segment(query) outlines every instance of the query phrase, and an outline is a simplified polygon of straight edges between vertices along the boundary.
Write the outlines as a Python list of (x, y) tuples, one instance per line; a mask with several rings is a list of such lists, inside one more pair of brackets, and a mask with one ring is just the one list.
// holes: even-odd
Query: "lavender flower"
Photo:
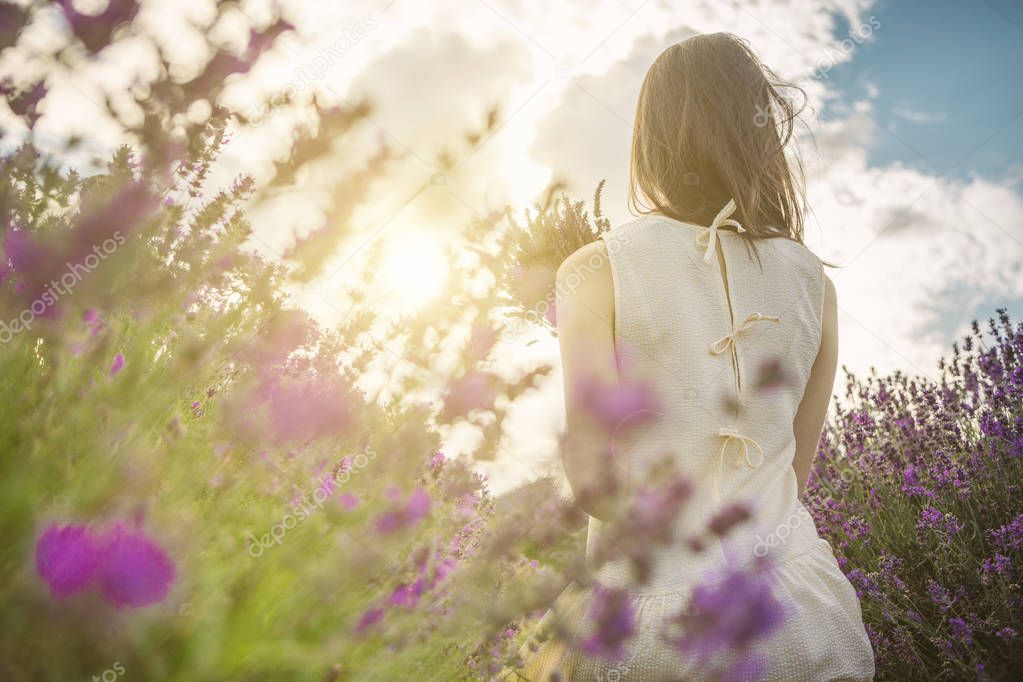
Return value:
[(579, 379), (574, 388), (576, 405), (611, 433), (628, 422), (628, 426), (637, 426), (657, 416), (660, 406), (659, 400), (650, 387), (644, 384), (634, 384), (622, 385), (615, 383), (608, 383), (596, 377), (584, 376)]
[(751, 518), (751, 514), (748, 506), (742, 503), (731, 503), (713, 517), (708, 524), (709, 530), (715, 535), (719, 537), (724, 537), (730, 532), (732, 528)]
[(50, 526), (39, 539), (36, 550), (36, 566), (41, 577), (47, 581), (54, 596), (63, 598), (86, 588), (96, 581), (107, 599), (119, 608), (126, 606), (141, 607), (163, 600), (175, 578), (174, 564), (159, 546), (140, 531), (118, 525), (100, 537), (84, 526)]
[(497, 395), (497, 382), (495, 377), (487, 372), (473, 371), (463, 377), (451, 387), (445, 399), (444, 414), (449, 417), (458, 415), (463, 416), (476, 409), (489, 410), (493, 408)]
[(626, 643), (635, 633), (635, 617), (628, 594), (623, 590), (607, 588), (597, 584), (594, 590), (593, 599), (590, 611), (590, 619), (595, 629), (593, 633), (581, 643), (581, 649), (586, 653), (612, 661), (620, 661), (624, 656)]
[(962, 523), (951, 513), (943, 513), (935, 507), (927, 506), (922, 509), (920, 515), (917, 525), (917, 531), (922, 533), (928, 531), (932, 531), (936, 533), (942, 541), (947, 541), (964, 527)]
[(694, 656), (701, 666), (709, 666), (712, 660), (721, 655), (728, 655), (735, 659), (721, 674), (724, 679), (734, 678), (759, 669), (763, 662), (757, 659), (752, 651), (753, 645), (769, 637), (780, 629), (785, 619), (783, 608), (772, 593), (765, 564), (758, 564), (750, 569), (729, 568), (719, 578), (694, 588), (690, 601), (685, 610), (668, 621), (679, 633), (666, 636), (667, 641), (683, 655)]
[(53, 595), (58, 598), (65, 598), (87, 587), (93, 579), (100, 562), (100, 544), (87, 527), (76, 525), (62, 526), (50, 525), (37, 540), (35, 560), (38, 573), (47, 583)]
[(1023, 545), (1023, 513), (1013, 519), (1010, 523), (993, 530), (989, 530), (987, 535), (989, 540), (994, 546), (1007, 552), (1016, 551)]
[(962, 618), (958, 617), (954, 617), (948, 620), (953, 639), (965, 645), (972, 644), (973, 638), (973, 634), (972, 630)]
[(156, 543), (139, 531), (117, 527), (106, 537), (102, 563), (99, 574), (99, 582), (104, 595), (116, 606), (140, 607), (159, 602), (165, 598), (175, 578), (174, 564), (165, 552)]
[(381, 607), (373, 607), (364, 612), (357, 623), (356, 629), (358, 632), (362, 632), (368, 629), (382, 620), (384, 613), (384, 609)]
[(421, 489), (416, 489), (411, 494), (407, 502), (398, 508), (386, 512), (377, 517), (376, 528), (379, 533), (385, 534), (394, 532), (417, 524), (428, 514), (431, 502), (428, 493)]

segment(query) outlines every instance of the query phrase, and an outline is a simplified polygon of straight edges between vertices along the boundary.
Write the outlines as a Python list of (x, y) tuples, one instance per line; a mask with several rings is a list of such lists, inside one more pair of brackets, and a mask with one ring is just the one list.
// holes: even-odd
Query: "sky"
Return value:
[[(283, 15), (296, 25), (251, 72), (224, 92), (225, 103), (245, 111), (289, 85), (303, 98), (345, 104), (365, 95), (375, 104), (365, 135), (338, 148), (339, 165), (359, 160), (380, 139), (405, 155), (371, 204), (357, 215), (359, 230), (334, 258), (340, 273), (299, 293), (300, 303), (329, 322), (349, 264), (357, 265), (368, 239), (384, 247), (385, 303), (401, 310), (438, 294), (445, 274), (441, 244), (469, 220), (508, 205), (526, 207), (554, 179), (565, 180), (574, 198), (589, 198), (600, 179), (608, 180), (603, 205), (614, 222), (628, 221), (625, 187), (633, 111), (642, 77), (657, 53), (696, 32), (731, 31), (748, 40), (766, 64), (807, 91), (809, 105), (797, 147), (806, 167), (808, 200), (807, 244), (830, 263), (839, 301), (840, 362), (861, 375), (871, 367), (935, 376), (937, 360), (976, 318), (985, 319), (1000, 305), (1023, 319), (1023, 4), (1013, 0), (973, 2), (906, 0), (762, 0), (747, 2), (655, 0), (439, 0), (426, 4), (405, 0), (284, 3)], [(120, 134), (94, 103), (154, 67), (151, 54), (133, 42), (110, 51), (103, 63), (54, 79), (42, 107), (41, 142), (83, 131), (93, 151), (113, 149)], [(498, 491), (551, 470), (563, 412), (559, 371), (541, 390), (527, 396), (513, 413), (502, 457), (486, 467)], [(297, 192), (262, 205), (254, 216), (255, 247), (273, 256), (318, 222), (326, 205), (325, 184), (314, 174), (303, 176)], [(262, 124), (235, 137), (218, 172), (225, 185), (242, 170), (267, 180), (303, 115), (301, 108), (270, 111)], [(140, 19), (186, 72), (204, 58), (194, 23), (209, 23), (210, 2), (156, 0), (146, 3)], [(250, 24), (270, 21), (270, 3), (244, 1), (232, 18), (208, 31), (217, 40), (241, 40)], [(541, 343), (504, 350), (516, 363), (557, 362), (556, 341), (538, 336)], [(479, 127), (492, 106), (500, 111), (497, 130), (473, 150), (460, 143), (466, 128)], [(0, 70), (30, 77), (39, 60), (7, 53), (0, 60)], [(438, 155), (447, 150), (457, 159), (456, 169), (417, 195), (416, 190), (439, 173)], [(58, 39), (56, 28), (42, 25), (26, 37), (42, 48)]]
[(1002, 179), (1020, 175), (1023, 126), (1015, 117), (1023, 112), (1023, 3), (1006, 1), (967, 3), (945, 0), (914, 2), (885, 0), (873, 8), (883, 25), (875, 40), (864, 45), (850, 62), (835, 69), (831, 76), (834, 86), (850, 98), (864, 97), (872, 86), (879, 90), (875, 120), (890, 133), (870, 148), (870, 163), (879, 167), (898, 161), (923, 171), (941, 171), (967, 181), (972, 173)]

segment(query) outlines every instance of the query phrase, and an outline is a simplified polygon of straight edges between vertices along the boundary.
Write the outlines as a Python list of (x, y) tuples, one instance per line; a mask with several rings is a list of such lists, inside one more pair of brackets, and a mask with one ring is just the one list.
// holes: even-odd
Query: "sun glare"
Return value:
[(442, 246), (436, 239), (421, 235), (402, 238), (389, 244), (381, 262), (378, 279), (382, 305), (397, 304), (403, 309), (412, 309), (420, 307), (439, 295), (443, 289), (447, 273), (447, 264)]

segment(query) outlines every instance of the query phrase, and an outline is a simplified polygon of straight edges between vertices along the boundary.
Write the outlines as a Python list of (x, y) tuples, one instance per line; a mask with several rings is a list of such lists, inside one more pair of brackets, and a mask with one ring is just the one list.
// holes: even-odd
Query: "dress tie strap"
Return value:
[(749, 329), (758, 321), (768, 321), (779, 322), (780, 318), (776, 316), (765, 315), (761, 313), (752, 313), (742, 323), (734, 327), (732, 331), (711, 344), (710, 349), (713, 354), (719, 354), (725, 352), (735, 341), (738, 335)]
[(741, 233), (746, 231), (744, 227), (737, 221), (730, 218), (737, 207), (733, 198), (727, 203), (716, 216), (709, 227), (697, 237), (697, 244), (706, 247), (705, 253), (703, 259), (705, 263), (709, 264), (714, 256), (716, 244), (718, 237), (718, 229), (726, 225), (733, 226)]
[(719, 473), (714, 479), (714, 499), (716, 505), (720, 506), (720, 480), (724, 477), (725, 457), (728, 447), (733, 440), (742, 445), (742, 458), (750, 469), (756, 469), (764, 463), (764, 450), (756, 440), (740, 433), (733, 428), (723, 427), (718, 431), (718, 436), (724, 438), (719, 453)]

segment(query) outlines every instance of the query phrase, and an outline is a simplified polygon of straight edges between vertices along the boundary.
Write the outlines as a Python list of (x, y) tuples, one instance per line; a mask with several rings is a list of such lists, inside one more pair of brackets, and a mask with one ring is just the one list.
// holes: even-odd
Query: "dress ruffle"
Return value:
[[(813, 546), (769, 569), (769, 585), (787, 610), (785, 625), (778, 633), (759, 644), (751, 653), (762, 657), (768, 665), (755, 680), (776, 681), (872, 680), (874, 675), (874, 659), (860, 617), (860, 606), (854, 590), (839, 569), (828, 542), (820, 538)], [(585, 654), (554, 633), (566, 628), (572, 640), (581, 641), (588, 636), (593, 593), (570, 584), (536, 626), (520, 652), (527, 665), (503, 677), (507, 680), (529, 680), (533, 682), (591, 680), (630, 682), (701, 679), (701, 670), (662, 639), (664, 622), (682, 610), (688, 601), (691, 588), (659, 594), (630, 594), (629, 599), (635, 618), (637, 635), (626, 643), (624, 655), (616, 662)]]

